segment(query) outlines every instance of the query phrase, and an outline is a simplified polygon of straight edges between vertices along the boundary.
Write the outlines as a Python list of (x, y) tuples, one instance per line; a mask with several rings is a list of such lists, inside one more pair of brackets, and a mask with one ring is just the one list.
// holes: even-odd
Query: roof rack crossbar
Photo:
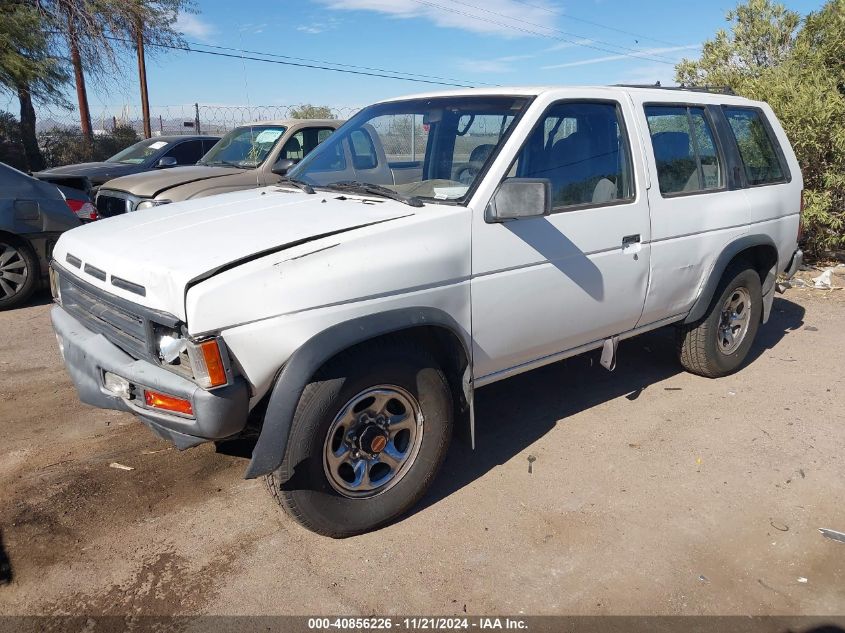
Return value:
[(735, 91), (728, 86), (695, 86), (682, 84), (679, 86), (662, 86), (659, 81), (654, 84), (615, 84), (616, 87), (635, 88), (646, 88), (667, 90), (699, 92), (732, 95), (736, 95)]

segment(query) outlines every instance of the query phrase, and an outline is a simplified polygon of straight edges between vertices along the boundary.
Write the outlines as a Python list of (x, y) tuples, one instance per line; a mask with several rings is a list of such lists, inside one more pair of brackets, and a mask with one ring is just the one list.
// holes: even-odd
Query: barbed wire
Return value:
[[(307, 117), (347, 119), (361, 108), (351, 106), (313, 106), (309, 104), (283, 105), (251, 105), (181, 104), (177, 105), (151, 106), (151, 129), (154, 136), (166, 135), (221, 134), (246, 123)], [(92, 125), (95, 135), (111, 135), (119, 128), (130, 128), (140, 135), (143, 129), (143, 119), (139, 107), (125, 105), (105, 108), (91, 113)], [(81, 132), (79, 111), (42, 107), (37, 109), (36, 126), (37, 133), (48, 134), (52, 131), (61, 131), (65, 133)]]

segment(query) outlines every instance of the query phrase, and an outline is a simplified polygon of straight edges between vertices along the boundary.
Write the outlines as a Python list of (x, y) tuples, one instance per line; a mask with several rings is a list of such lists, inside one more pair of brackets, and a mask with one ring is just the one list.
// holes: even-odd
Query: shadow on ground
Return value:
[[(599, 365), (597, 352), (568, 359), (480, 389), (476, 393), (476, 451), (471, 449), (468, 442), (454, 442), (443, 468), (428, 493), (412, 512), (417, 512), (452, 494), (523, 451), (551, 430), (558, 422), (598, 404), (623, 396), (633, 401), (646, 389), (683, 371), (677, 360), (674, 338), (674, 328), (668, 327), (620, 342), (616, 371), (609, 372)], [(760, 328), (747, 362), (751, 363), (777, 344), (787, 333), (803, 326), (804, 307), (784, 299), (776, 297), (769, 322)]]
[(10, 583), (13, 579), (12, 569), (10, 560), (6, 552), (3, 541), (3, 534), (1, 529), (0, 531), (0, 586)]

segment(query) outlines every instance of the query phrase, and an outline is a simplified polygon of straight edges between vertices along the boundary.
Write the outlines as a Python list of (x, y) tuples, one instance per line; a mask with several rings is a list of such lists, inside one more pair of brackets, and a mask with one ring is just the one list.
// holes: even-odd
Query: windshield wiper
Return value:
[(304, 181), (288, 177), (285, 177), (280, 180), (279, 184), (289, 184), (298, 188), (308, 194), (314, 194), (316, 193), (312, 186)]
[(199, 163), (205, 166), (229, 166), (242, 169), (248, 169), (253, 168), (241, 164), (229, 161), (221, 160), (217, 160), (219, 161), (214, 161)]
[(424, 206), (420, 199), (414, 196), (407, 196), (389, 188), (381, 185), (356, 181), (340, 181), (325, 186), (326, 188), (359, 193), (364, 193), (381, 196), (402, 202), (413, 207), (422, 207)]

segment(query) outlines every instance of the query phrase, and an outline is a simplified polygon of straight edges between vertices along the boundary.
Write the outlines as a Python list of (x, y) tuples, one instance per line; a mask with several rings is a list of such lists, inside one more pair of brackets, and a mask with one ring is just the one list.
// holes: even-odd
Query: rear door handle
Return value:
[(641, 234), (634, 234), (632, 235), (624, 236), (622, 239), (622, 245), (624, 249), (624, 247), (639, 243), (641, 242)]

